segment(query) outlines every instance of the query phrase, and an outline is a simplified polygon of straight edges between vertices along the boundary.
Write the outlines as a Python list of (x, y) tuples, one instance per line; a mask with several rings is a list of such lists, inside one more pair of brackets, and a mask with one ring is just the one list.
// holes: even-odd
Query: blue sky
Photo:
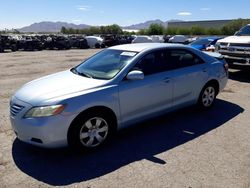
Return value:
[(166, 0), (146, 0), (142, 1), (130, 0), (54, 0), (0, 0), (0, 29), (7, 28), (17, 28), (29, 25), (35, 22), (46, 21), (64, 21), (78, 24), (83, 23), (91, 25), (106, 25), (115, 23), (124, 26), (155, 19), (161, 19), (163, 22), (171, 19), (179, 19), (188, 21), (195, 20), (225, 19), (246, 18), (250, 18), (250, 0)]

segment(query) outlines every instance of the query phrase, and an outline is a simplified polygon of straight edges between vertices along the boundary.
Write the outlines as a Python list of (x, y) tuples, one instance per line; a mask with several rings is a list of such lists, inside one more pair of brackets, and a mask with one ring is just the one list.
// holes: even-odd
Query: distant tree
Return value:
[(203, 28), (199, 26), (192, 26), (190, 30), (190, 34), (193, 35), (204, 35), (206, 33), (204, 28)]
[(169, 27), (165, 29), (164, 34), (169, 35), (176, 35), (178, 32), (178, 28), (174, 27)]
[(106, 31), (106, 27), (105, 26), (101, 26), (100, 29), (100, 33), (102, 34), (106, 34), (107, 32)]
[(66, 27), (63, 26), (61, 29), (61, 33), (66, 34), (67, 34), (67, 30)]
[(116, 24), (112, 24), (114, 25), (105, 26), (107, 27), (108, 34), (122, 34), (123, 32), (120, 26)]
[(236, 19), (238, 20), (234, 20), (231, 22), (222, 27), (221, 32), (222, 30), (223, 35), (232, 35), (237, 31), (244, 26), (248, 24), (250, 24), (250, 19)]
[(147, 34), (150, 35), (163, 35), (164, 30), (164, 26), (160, 25), (162, 24), (152, 23), (154, 24), (151, 24), (147, 30)]
[(138, 34), (141, 35), (146, 35), (147, 34), (147, 30), (146, 29), (142, 29), (138, 31)]
[(191, 31), (189, 28), (178, 28), (176, 32), (178, 33), (176, 34), (183, 35), (190, 35)]
[(222, 34), (221, 29), (222, 28), (208, 28), (207, 30), (206, 28), (206, 33), (204, 34), (209, 35), (221, 35)]
[(96, 34), (100, 34), (100, 28), (98, 27), (90, 27), (89, 30), (89, 34), (92, 35)]
[[(169, 35), (174, 35), (178, 34), (185, 35), (232, 35), (242, 27), (248, 24), (250, 24), (250, 19), (236, 19), (238, 20), (233, 20), (233, 21), (220, 28), (205, 28), (198, 26), (192, 26), (191, 28), (187, 28), (171, 27), (165, 28), (160, 24), (151, 24), (148, 29), (142, 29), (136, 34), (143, 35), (160, 35), (164, 34)], [(62, 27), (61, 29), (61, 33), (66, 34), (83, 34), (87, 35), (102, 34), (124, 34), (124, 33), (128, 34), (127, 32), (123, 32), (123, 31), (119, 25), (115, 24), (111, 25), (98, 27), (92, 27), (84, 29), (77, 29)], [(0, 31), (0, 33), (7, 33), (7, 31)]]

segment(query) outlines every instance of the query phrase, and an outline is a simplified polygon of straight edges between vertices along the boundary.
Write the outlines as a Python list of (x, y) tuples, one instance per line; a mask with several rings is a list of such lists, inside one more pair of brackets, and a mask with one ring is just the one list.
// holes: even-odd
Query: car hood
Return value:
[(85, 77), (77, 75), (73, 73), (69, 70), (65, 71), (50, 75), (34, 80), (28, 83), (23, 86), (15, 93), (15, 97), (23, 101), (31, 104), (35, 104), (39, 101), (45, 101), (54, 98), (59, 97), (77, 92), (78, 92), (99, 87), (104, 85), (107, 81), (105, 80), (99, 80)]
[(250, 43), (250, 36), (229, 36), (231, 37), (227, 37), (223, 39), (218, 40), (219, 43), (223, 42), (224, 43)]

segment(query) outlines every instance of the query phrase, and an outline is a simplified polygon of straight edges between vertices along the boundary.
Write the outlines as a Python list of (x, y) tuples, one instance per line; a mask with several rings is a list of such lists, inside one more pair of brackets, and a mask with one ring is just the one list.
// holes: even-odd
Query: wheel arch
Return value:
[(204, 86), (202, 89), (202, 91), (204, 87), (205, 88), (207, 85), (211, 85), (215, 86), (216, 94), (217, 96), (220, 90), (220, 88), (219, 81), (215, 79), (211, 79), (213, 80), (209, 80)]
[(100, 112), (104, 115), (109, 117), (107, 118), (111, 118), (111, 120), (113, 123), (112, 125), (113, 131), (116, 131), (118, 127), (118, 124), (117, 117), (114, 111), (108, 107), (104, 106), (95, 106), (84, 110), (77, 115), (73, 120), (70, 125), (67, 132), (67, 138), (69, 138), (69, 135), (72, 129), (74, 129), (74, 126), (78, 120), (79, 122), (80, 120), (84, 115), (88, 114), (94, 114), (96, 112), (100, 113)]

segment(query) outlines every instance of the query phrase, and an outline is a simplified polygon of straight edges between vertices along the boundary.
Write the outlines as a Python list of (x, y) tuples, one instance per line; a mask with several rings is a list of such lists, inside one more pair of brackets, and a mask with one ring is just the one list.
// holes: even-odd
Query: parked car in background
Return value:
[(10, 50), (14, 52), (14, 51), (18, 50), (18, 41), (14, 38), (12, 36), (4, 35), (0, 35), (0, 53), (5, 51), (6, 50)]
[(198, 39), (194, 41), (189, 44), (190, 46), (199, 50), (206, 51), (210, 51), (214, 52), (215, 50), (215, 46), (216, 42), (220, 39), (222, 39), (222, 37), (212, 36), (208, 36), (210, 37), (204, 37), (198, 38)]
[(186, 36), (182, 35), (174, 35), (176, 36), (171, 36), (173, 37), (169, 38), (168, 42), (171, 43), (177, 43), (184, 44), (188, 43), (188, 38)]
[(153, 35), (149, 36), (151, 37), (153, 43), (164, 43), (164, 36), (160, 35)]
[(169, 35), (165, 35), (163, 36), (164, 42), (165, 43), (169, 43), (169, 39), (173, 36)]
[(120, 44), (119, 37), (115, 35), (107, 35), (103, 36), (104, 40), (103, 38), (103, 44), (108, 47), (115, 46), (115, 45), (119, 45)]
[(93, 36), (87, 36), (86, 39), (89, 47), (92, 48), (99, 48), (104, 47), (103, 40), (101, 37)]
[(195, 36), (190, 36), (188, 37), (187, 38), (187, 44), (191, 44), (190, 43), (195, 41), (199, 39), (201, 37)]
[(153, 41), (151, 37), (147, 36), (143, 36), (145, 35), (141, 36), (136, 36), (134, 40), (132, 40), (132, 43), (152, 43)]
[(44, 49), (51, 49), (49, 50), (56, 49), (61, 50), (70, 49), (71, 47), (70, 43), (69, 38), (63, 35), (51, 35), (47, 37), (44, 42)]
[(104, 50), (89, 58), (81, 64), (69, 70), (50, 75), (30, 82), (26, 84), (17, 91), (11, 99), (10, 104), (10, 118), (13, 129), (19, 139), (25, 142), (42, 147), (59, 147), (68, 145), (80, 149), (89, 149), (101, 146), (114, 132), (130, 125), (177, 109), (196, 104), (202, 108), (208, 109), (214, 104), (216, 97), (219, 93), (226, 85), (228, 77), (227, 68), (226, 64), (200, 51), (188, 46), (181, 45), (153, 43), (142, 44), (132, 44), (115, 46)]
[(19, 40), (18, 47), (19, 50), (22, 49), (26, 51), (41, 50), (44, 48), (44, 44), (43, 43), (38, 36), (28, 36), (25, 35)]
[(88, 43), (84, 36), (78, 35), (71, 35), (73, 36), (69, 36), (69, 40), (71, 48), (83, 49), (87, 49), (88, 47)]
[(217, 51), (223, 55), (231, 67), (232, 66), (241, 66), (241, 68), (245, 66), (250, 66), (250, 24), (249, 24), (237, 31), (234, 36), (230, 36), (223, 39), (218, 40), (216, 44)]
[(126, 36), (120, 36), (119, 42), (121, 43), (119, 44), (131, 44), (132, 42), (135, 38), (134, 36), (128, 36), (124, 35)]

